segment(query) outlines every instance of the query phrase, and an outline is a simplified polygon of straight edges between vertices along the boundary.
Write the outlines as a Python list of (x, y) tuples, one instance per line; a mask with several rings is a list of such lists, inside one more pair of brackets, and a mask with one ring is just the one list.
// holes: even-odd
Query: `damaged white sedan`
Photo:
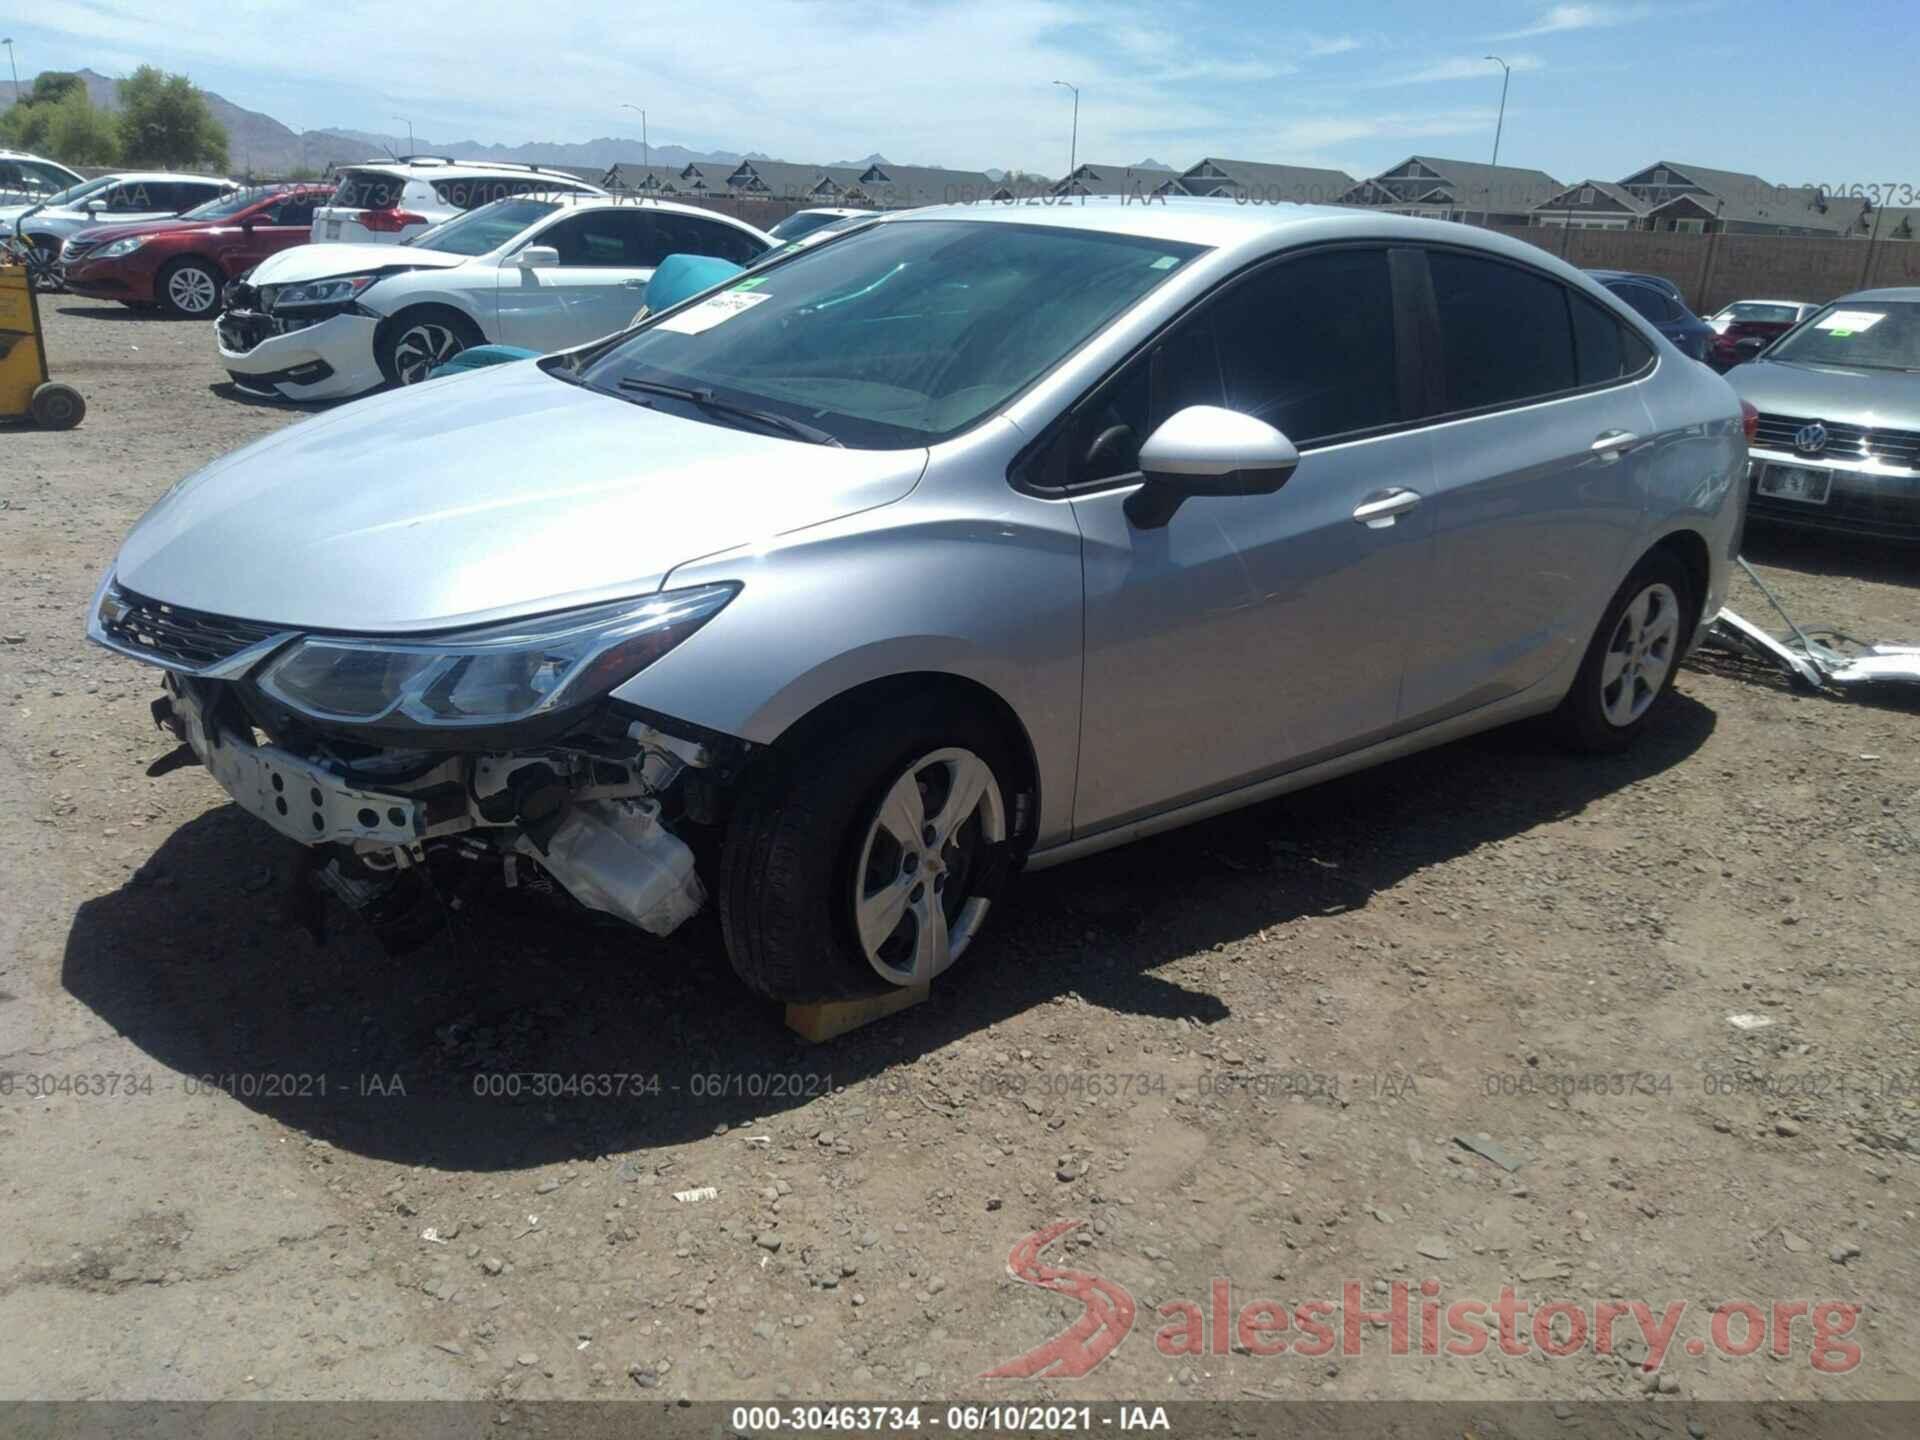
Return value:
[(924, 984), (969, 950), (1007, 878), (1517, 718), (1550, 713), (1578, 747), (1617, 750), (1652, 724), (1681, 660), (1721, 601), (1739, 533), (1749, 420), (1728, 387), (1583, 276), (1534, 248), (1468, 227), (1356, 211), (1196, 202), (919, 210), (787, 255), (582, 350), (415, 385), (281, 430), (178, 483), (129, 535), (94, 597), (91, 638), (167, 672), (155, 716), (182, 744), (154, 770), (197, 762), (245, 809), (306, 848), (305, 878), (400, 943), (430, 930), (449, 886), (527, 886), (662, 936), (712, 906), (736, 970), (762, 995), (804, 1001)]

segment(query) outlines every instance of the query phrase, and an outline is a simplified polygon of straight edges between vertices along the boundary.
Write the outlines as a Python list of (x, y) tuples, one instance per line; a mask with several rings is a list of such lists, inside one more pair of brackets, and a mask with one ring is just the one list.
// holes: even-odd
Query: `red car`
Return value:
[(1745, 300), (1732, 303), (1707, 320), (1715, 334), (1708, 347), (1708, 363), (1723, 372), (1751, 358), (1767, 345), (1819, 308), (1810, 303), (1770, 300)]
[(274, 253), (308, 241), (313, 211), (332, 194), (328, 185), (281, 185), (243, 188), (174, 218), (86, 228), (67, 239), (60, 255), (66, 289), (81, 296), (118, 301), (135, 308), (157, 307), (184, 318), (207, 318), (218, 311), (224, 286)]

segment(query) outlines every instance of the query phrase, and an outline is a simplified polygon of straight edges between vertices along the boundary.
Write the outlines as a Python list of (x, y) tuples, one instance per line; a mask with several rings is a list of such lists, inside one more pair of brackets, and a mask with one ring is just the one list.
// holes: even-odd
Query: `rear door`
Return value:
[[(1387, 248), (1360, 244), (1282, 257), (1231, 282), (1075, 407), (1046, 445), (1045, 468), (1068, 492), (1082, 531), (1086, 598), (1082, 745), (1074, 824), (1082, 835), (1248, 784), (1385, 736), (1395, 727), (1405, 650), (1427, 589), (1431, 560), (1430, 441), (1413, 421), (1420, 403)], [(1187, 499), (1164, 528), (1136, 528), (1123, 507), (1139, 480), (1138, 448), (1174, 412), (1193, 404), (1219, 405), (1258, 417), (1290, 436), (1302, 454), (1298, 467), (1274, 495)], [(1355, 514), (1363, 506), (1395, 497), (1397, 514)]]
[(1409, 725), (1425, 724), (1523, 691), (1588, 642), (1601, 608), (1621, 578), (1640, 519), (1651, 451), (1651, 420), (1635, 380), (1653, 369), (1653, 356), (1642, 340), (1603, 306), (1532, 266), (1475, 252), (1430, 246), (1426, 253), (1431, 293), (1427, 325), (1435, 336), (1433, 485), (1434, 573), (1406, 670), (1403, 713)]

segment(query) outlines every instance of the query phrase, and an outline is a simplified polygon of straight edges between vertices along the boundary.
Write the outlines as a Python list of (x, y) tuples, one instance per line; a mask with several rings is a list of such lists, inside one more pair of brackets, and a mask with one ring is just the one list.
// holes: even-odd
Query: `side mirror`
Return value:
[(1198, 405), (1182, 409), (1162, 423), (1141, 446), (1138, 458), (1145, 484), (1125, 501), (1124, 511), (1136, 528), (1163, 528), (1186, 498), (1197, 496), (1245, 496), (1276, 493), (1299, 463), (1299, 452), (1282, 432), (1253, 417), (1216, 406)]
[(98, 199), (87, 199), (82, 206), (82, 210), (89, 215), (99, 215), (105, 208), (105, 202)]
[(543, 245), (529, 245), (516, 252), (513, 258), (515, 264), (522, 269), (549, 268), (557, 267), (561, 262), (557, 248)]
[(1734, 348), (1736, 359), (1735, 363), (1741, 363), (1754, 359), (1766, 346), (1767, 342), (1764, 337), (1744, 337), (1736, 341)]

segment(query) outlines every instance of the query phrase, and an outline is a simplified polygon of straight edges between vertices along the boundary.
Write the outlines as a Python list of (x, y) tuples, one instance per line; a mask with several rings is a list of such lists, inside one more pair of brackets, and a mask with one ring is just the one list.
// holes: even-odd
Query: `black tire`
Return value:
[[(1644, 557), (1618, 589), (1605, 610), (1569, 692), (1551, 718), (1559, 738), (1574, 750), (1610, 754), (1630, 747), (1655, 718), (1671, 690), (1692, 635), (1699, 604), (1686, 569), (1672, 554), (1657, 550)], [(1663, 646), (1653, 645), (1644, 654), (1657, 657), (1664, 648), (1666, 662), (1655, 685), (1647, 686), (1632, 663), (1609, 684), (1609, 655), (1630, 655), (1634, 641), (1623, 650), (1623, 622), (1630, 607), (1643, 596), (1652, 597), (1647, 631), (1654, 630), (1653, 618), (1670, 602), (1658, 594), (1662, 586), (1674, 606), (1672, 635)]]
[(31, 288), (42, 293), (59, 293), (65, 290), (64, 278), (58, 268), (58, 258), (63, 242), (60, 237), (42, 236), (28, 236), (24, 240), (34, 253), (35, 264), (30, 268), (29, 281)]
[[(882, 704), (851, 723), (812, 728), (812, 739), (775, 747), (741, 794), (724, 839), (717, 898), (723, 936), (732, 967), (751, 989), (772, 1000), (793, 1003), (883, 994), (912, 981), (883, 975), (864, 950), (854, 925), (856, 875), (882, 803), (913, 765), (940, 752), (962, 750), (983, 761), (995, 782), (1004, 840), (985, 841), (985, 805), (955, 838), (969, 847), (965, 871), (957, 863), (939, 878), (954, 882), (940, 891), (949, 910), (983, 899), (982, 921), (1000, 896), (1021, 839), (1015, 825), (1028, 808), (1015, 790), (1018, 774), (999, 726), (979, 708), (941, 696)], [(975, 921), (955, 958), (962, 959), (979, 929)], [(903, 927), (919, 922), (903, 914)]]
[(58, 382), (44, 382), (31, 393), (29, 405), (33, 420), (40, 428), (55, 431), (69, 430), (78, 426), (84, 418), (87, 406), (80, 393), (72, 387)]
[[(446, 306), (427, 305), (413, 307), (389, 319), (379, 330), (375, 344), (376, 360), (389, 385), (409, 385), (427, 378), (430, 370), (466, 349), (486, 343), (484, 335), (469, 317)], [(422, 349), (423, 339), (432, 353)]]
[(208, 319), (219, 313), (224, 277), (212, 263), (197, 257), (184, 257), (165, 266), (155, 278), (155, 293), (159, 308), (174, 317), (185, 319)]

